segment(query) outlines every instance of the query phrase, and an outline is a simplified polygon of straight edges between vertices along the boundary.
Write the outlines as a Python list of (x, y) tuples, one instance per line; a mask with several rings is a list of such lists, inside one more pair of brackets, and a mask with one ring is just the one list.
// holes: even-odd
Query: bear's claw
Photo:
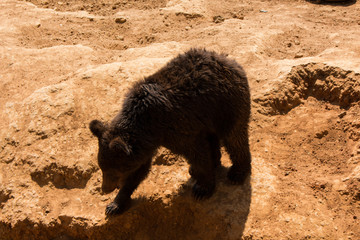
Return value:
[(114, 215), (120, 214), (126, 211), (130, 206), (130, 204), (124, 204), (120, 205), (117, 203), (113, 202), (106, 206), (105, 214), (109, 216)]
[(213, 195), (215, 186), (203, 186), (196, 183), (195, 183), (192, 189), (192, 193), (194, 197), (196, 200), (200, 200), (209, 198)]

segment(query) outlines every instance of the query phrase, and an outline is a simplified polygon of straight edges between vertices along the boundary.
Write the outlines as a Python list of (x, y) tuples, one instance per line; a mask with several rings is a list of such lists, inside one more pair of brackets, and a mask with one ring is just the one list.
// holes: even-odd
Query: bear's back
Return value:
[(247, 123), (250, 113), (250, 96), (248, 84), (245, 72), (239, 64), (223, 55), (201, 49), (192, 49), (187, 52), (178, 56), (172, 60), (165, 66), (153, 75), (146, 78), (144, 84), (152, 85), (153, 84), (162, 86), (160, 93), (168, 101), (162, 106), (170, 106), (166, 111), (164, 107), (157, 108), (165, 111), (161, 113), (157, 113), (169, 123), (168, 128), (181, 129), (188, 132), (196, 131), (195, 129), (209, 128), (214, 132), (226, 132), (239, 120)]
[(247, 91), (248, 85), (245, 73), (241, 66), (234, 61), (228, 58), (224, 55), (202, 49), (195, 49), (190, 50), (185, 53), (180, 55), (173, 59), (166, 65), (154, 74), (145, 79), (145, 82), (159, 84), (165, 89), (170, 89), (174, 91), (181, 91), (196, 95), (205, 94), (207, 93), (212, 94), (236, 93), (239, 89), (243, 94)]

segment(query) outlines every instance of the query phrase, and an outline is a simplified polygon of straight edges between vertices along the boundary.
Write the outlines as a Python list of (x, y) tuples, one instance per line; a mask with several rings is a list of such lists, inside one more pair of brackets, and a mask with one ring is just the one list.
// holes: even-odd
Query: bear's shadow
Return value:
[(142, 196), (133, 199), (131, 208), (121, 215), (108, 217), (103, 229), (116, 229), (118, 236), (129, 237), (132, 239), (173, 239), (214, 239), (220, 236), (225, 237), (224, 231), (231, 235), (235, 235), (241, 239), (249, 212), (251, 200), (251, 185), (250, 180), (251, 176), (247, 178), (244, 184), (240, 185), (232, 185), (229, 181), (226, 176), (228, 168), (221, 166), (217, 171), (217, 184), (215, 193), (211, 198), (203, 200), (197, 200), (192, 197), (191, 189), (194, 181), (190, 178), (179, 188), (177, 193), (170, 196), (165, 200), (161, 198)]
[(328, 1), (324, 1), (318, 2), (311, 0), (306, 0), (307, 2), (314, 3), (319, 5), (323, 5), (340, 6), (350, 6), (356, 3), (357, 1), (357, 0), (341, 1), (336, 2)]

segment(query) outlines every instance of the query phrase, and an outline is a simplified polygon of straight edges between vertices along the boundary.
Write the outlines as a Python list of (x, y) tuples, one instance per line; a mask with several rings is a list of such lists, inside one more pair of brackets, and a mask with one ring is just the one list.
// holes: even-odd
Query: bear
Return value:
[(192, 189), (192, 194), (195, 199), (205, 199), (211, 197), (215, 190), (215, 170), (220, 164), (221, 153), (220, 149), (222, 145), (229, 154), (232, 164), (227, 174), (230, 184), (242, 184), (251, 173), (251, 158), (248, 137), (248, 128), (251, 110), (248, 80), (243, 69), (236, 61), (229, 58), (225, 55), (199, 48), (192, 48), (170, 60), (167, 64), (155, 73), (136, 82), (130, 89), (126, 95), (121, 110), (109, 124), (98, 120), (92, 120), (89, 127), (94, 136), (98, 137), (98, 164), (103, 174), (101, 191), (106, 194), (120, 188), (115, 200), (106, 207), (105, 215), (121, 214), (130, 208), (132, 193), (146, 177), (150, 169), (153, 156), (161, 145), (176, 154), (183, 156), (189, 163), (189, 175), (195, 180)]

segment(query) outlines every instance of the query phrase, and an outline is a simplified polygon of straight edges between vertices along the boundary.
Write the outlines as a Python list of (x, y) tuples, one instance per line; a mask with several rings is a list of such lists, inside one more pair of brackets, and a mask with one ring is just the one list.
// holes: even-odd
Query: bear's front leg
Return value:
[(120, 214), (128, 210), (131, 205), (131, 196), (138, 186), (146, 177), (149, 171), (151, 164), (151, 159), (144, 164), (134, 172), (129, 175), (125, 181), (124, 185), (123, 186), (117, 195), (114, 201), (108, 205), (107, 206), (105, 211), (106, 215), (113, 215)]
[(208, 198), (212, 196), (215, 190), (215, 168), (220, 162), (218, 154), (214, 155), (212, 150), (211, 145), (207, 138), (201, 135), (196, 138), (194, 143), (190, 147), (185, 150), (183, 155), (188, 159), (190, 166), (189, 172), (192, 178), (196, 181), (192, 189), (192, 192), (195, 199), (199, 200)]
[(106, 215), (113, 215), (120, 214), (126, 211), (130, 207), (131, 203), (131, 193), (129, 193), (125, 191), (120, 190), (115, 199), (112, 203), (108, 204), (105, 211)]
[(215, 167), (211, 166), (208, 168), (204, 168), (204, 166), (200, 166), (202, 167), (192, 165), (191, 168), (191, 175), (195, 180), (196, 181), (192, 189), (192, 191), (194, 198), (198, 200), (205, 199), (206, 199), (212, 196), (214, 192), (215, 188), (215, 177), (214, 168)]

